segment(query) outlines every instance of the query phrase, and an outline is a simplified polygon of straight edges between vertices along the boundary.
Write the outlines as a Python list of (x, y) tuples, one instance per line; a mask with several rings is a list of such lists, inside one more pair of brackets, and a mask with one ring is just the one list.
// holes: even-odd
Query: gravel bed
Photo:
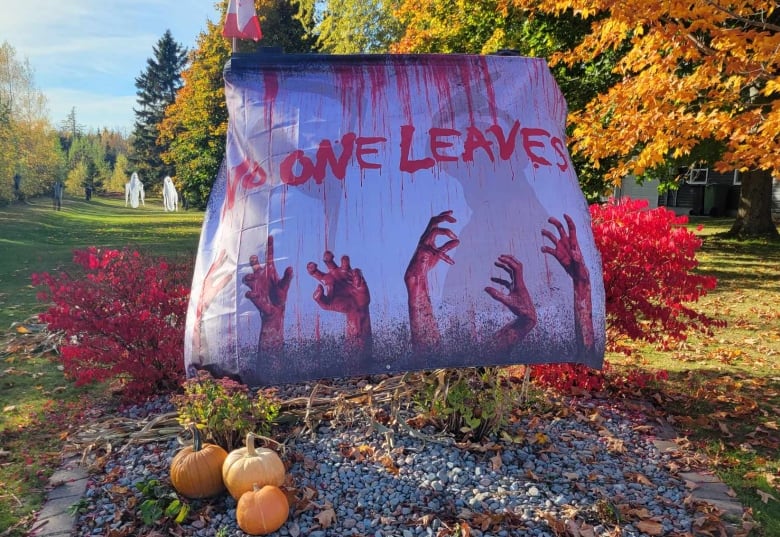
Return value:
[[(509, 431), (512, 439), (494, 439), (466, 446), (426, 428), (419, 435), (405, 428), (380, 431), (368, 418), (357, 416), (349, 423), (320, 423), (313, 439), (310, 435), (290, 439), (284, 456), (295, 492), (301, 500), (294, 505), (289, 520), (274, 536), (345, 537), (406, 537), (452, 535), (459, 520), (468, 523), (471, 537), (510, 536), (554, 537), (568, 524), (582, 529), (582, 536), (645, 536), (649, 526), (655, 535), (691, 534), (694, 516), (684, 500), (689, 494), (683, 481), (674, 475), (669, 453), (661, 453), (652, 443), (651, 429), (641, 416), (604, 400), (587, 400), (542, 416), (530, 414), (517, 421)], [(168, 467), (180, 445), (175, 440), (137, 445), (109, 455), (102, 471), (90, 477), (75, 528), (74, 536), (114, 536), (150, 534), (133, 514), (144, 499), (137, 485), (154, 478), (169, 486)], [(227, 493), (208, 501), (191, 501), (191, 512), (184, 524), (174, 526), (173, 536), (244, 536), (235, 523), (235, 502)], [(137, 417), (172, 410), (166, 399), (162, 399), (124, 411), (128, 416)], [(615, 512), (620, 513), (619, 533), (615, 533)]]

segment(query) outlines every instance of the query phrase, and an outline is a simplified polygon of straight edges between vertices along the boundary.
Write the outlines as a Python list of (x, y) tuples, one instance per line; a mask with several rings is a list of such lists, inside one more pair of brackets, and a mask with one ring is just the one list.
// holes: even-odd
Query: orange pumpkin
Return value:
[(199, 431), (195, 425), (191, 424), (188, 428), (193, 434), (193, 445), (184, 447), (176, 454), (171, 463), (170, 470), (170, 476), (172, 484), (177, 491), (185, 497), (194, 499), (205, 498), (217, 495), (225, 489), (222, 479), (221, 469), (227, 454), (223, 448), (215, 444), (202, 443)]
[(255, 436), (252, 432), (246, 435), (245, 446), (230, 452), (224, 462), (222, 468), (222, 479), (231, 495), (237, 500), (241, 498), (244, 493), (252, 491), (255, 484), (260, 487), (267, 485), (280, 486), (284, 483), (286, 470), (283, 463), (275, 451), (265, 448), (255, 448), (254, 443)]
[(239, 528), (246, 533), (252, 535), (266, 535), (279, 529), (285, 522), (289, 515), (289, 503), (287, 497), (279, 487), (271, 485), (266, 485), (262, 487), (255, 485), (252, 490), (243, 494), (239, 499), (236, 510), (236, 517)]

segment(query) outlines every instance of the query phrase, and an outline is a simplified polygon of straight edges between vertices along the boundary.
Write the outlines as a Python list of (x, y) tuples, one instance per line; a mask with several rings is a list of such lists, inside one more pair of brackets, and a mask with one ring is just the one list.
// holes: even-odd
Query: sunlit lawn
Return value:
[(105, 399), (100, 387), (76, 388), (63, 377), (54, 354), (45, 351), (53, 346), (38, 333), (22, 334), (18, 325), (46, 307), (36, 301), (36, 290), (31, 286), (30, 275), (35, 272), (73, 269), (72, 250), (95, 246), (117, 248), (129, 247), (145, 253), (193, 257), (196, 253), (203, 213), (199, 211), (164, 212), (160, 199), (146, 199), (146, 205), (135, 209), (124, 207), (124, 198), (93, 198), (91, 202), (66, 198), (61, 211), (53, 211), (49, 199), (42, 198), (0, 209), (0, 335), (0, 439), (0, 537), (22, 537), (29, 529), (32, 515), (45, 497), (47, 478), (60, 462), (60, 452), (68, 436), (81, 421), (88, 420)]

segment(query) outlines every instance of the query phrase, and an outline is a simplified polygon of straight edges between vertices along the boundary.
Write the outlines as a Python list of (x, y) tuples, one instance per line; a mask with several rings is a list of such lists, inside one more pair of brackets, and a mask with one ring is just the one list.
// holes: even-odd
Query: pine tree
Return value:
[(164, 34), (153, 49), (154, 57), (147, 59), (147, 68), (135, 80), (139, 107), (134, 109), (136, 117), (132, 143), (134, 151), (131, 157), (132, 170), (138, 172), (147, 189), (160, 184), (166, 175), (175, 175), (173, 167), (165, 164), (160, 156), (167, 150), (167, 145), (158, 145), (159, 127), (164, 117), (166, 108), (175, 101), (177, 92), (182, 86), (181, 73), (187, 62), (187, 50), (174, 40), (169, 29)]

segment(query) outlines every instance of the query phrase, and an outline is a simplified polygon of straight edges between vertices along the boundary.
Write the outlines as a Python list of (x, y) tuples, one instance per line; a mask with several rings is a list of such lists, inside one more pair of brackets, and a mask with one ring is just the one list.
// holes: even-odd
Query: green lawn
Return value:
[(199, 233), (204, 212), (194, 211), (164, 212), (161, 199), (146, 199), (146, 205), (135, 209), (125, 207), (123, 198), (94, 198), (89, 203), (79, 198), (66, 198), (61, 211), (53, 211), (50, 198), (36, 198), (27, 203), (0, 208), (0, 305), (0, 331), (8, 328), (12, 322), (19, 321), (40, 311), (41, 307), (35, 297), (37, 291), (30, 286), (30, 277), (33, 272), (53, 271), (71, 264), (73, 250), (93, 246), (120, 248), (127, 246), (146, 253), (194, 256), (197, 251)]

